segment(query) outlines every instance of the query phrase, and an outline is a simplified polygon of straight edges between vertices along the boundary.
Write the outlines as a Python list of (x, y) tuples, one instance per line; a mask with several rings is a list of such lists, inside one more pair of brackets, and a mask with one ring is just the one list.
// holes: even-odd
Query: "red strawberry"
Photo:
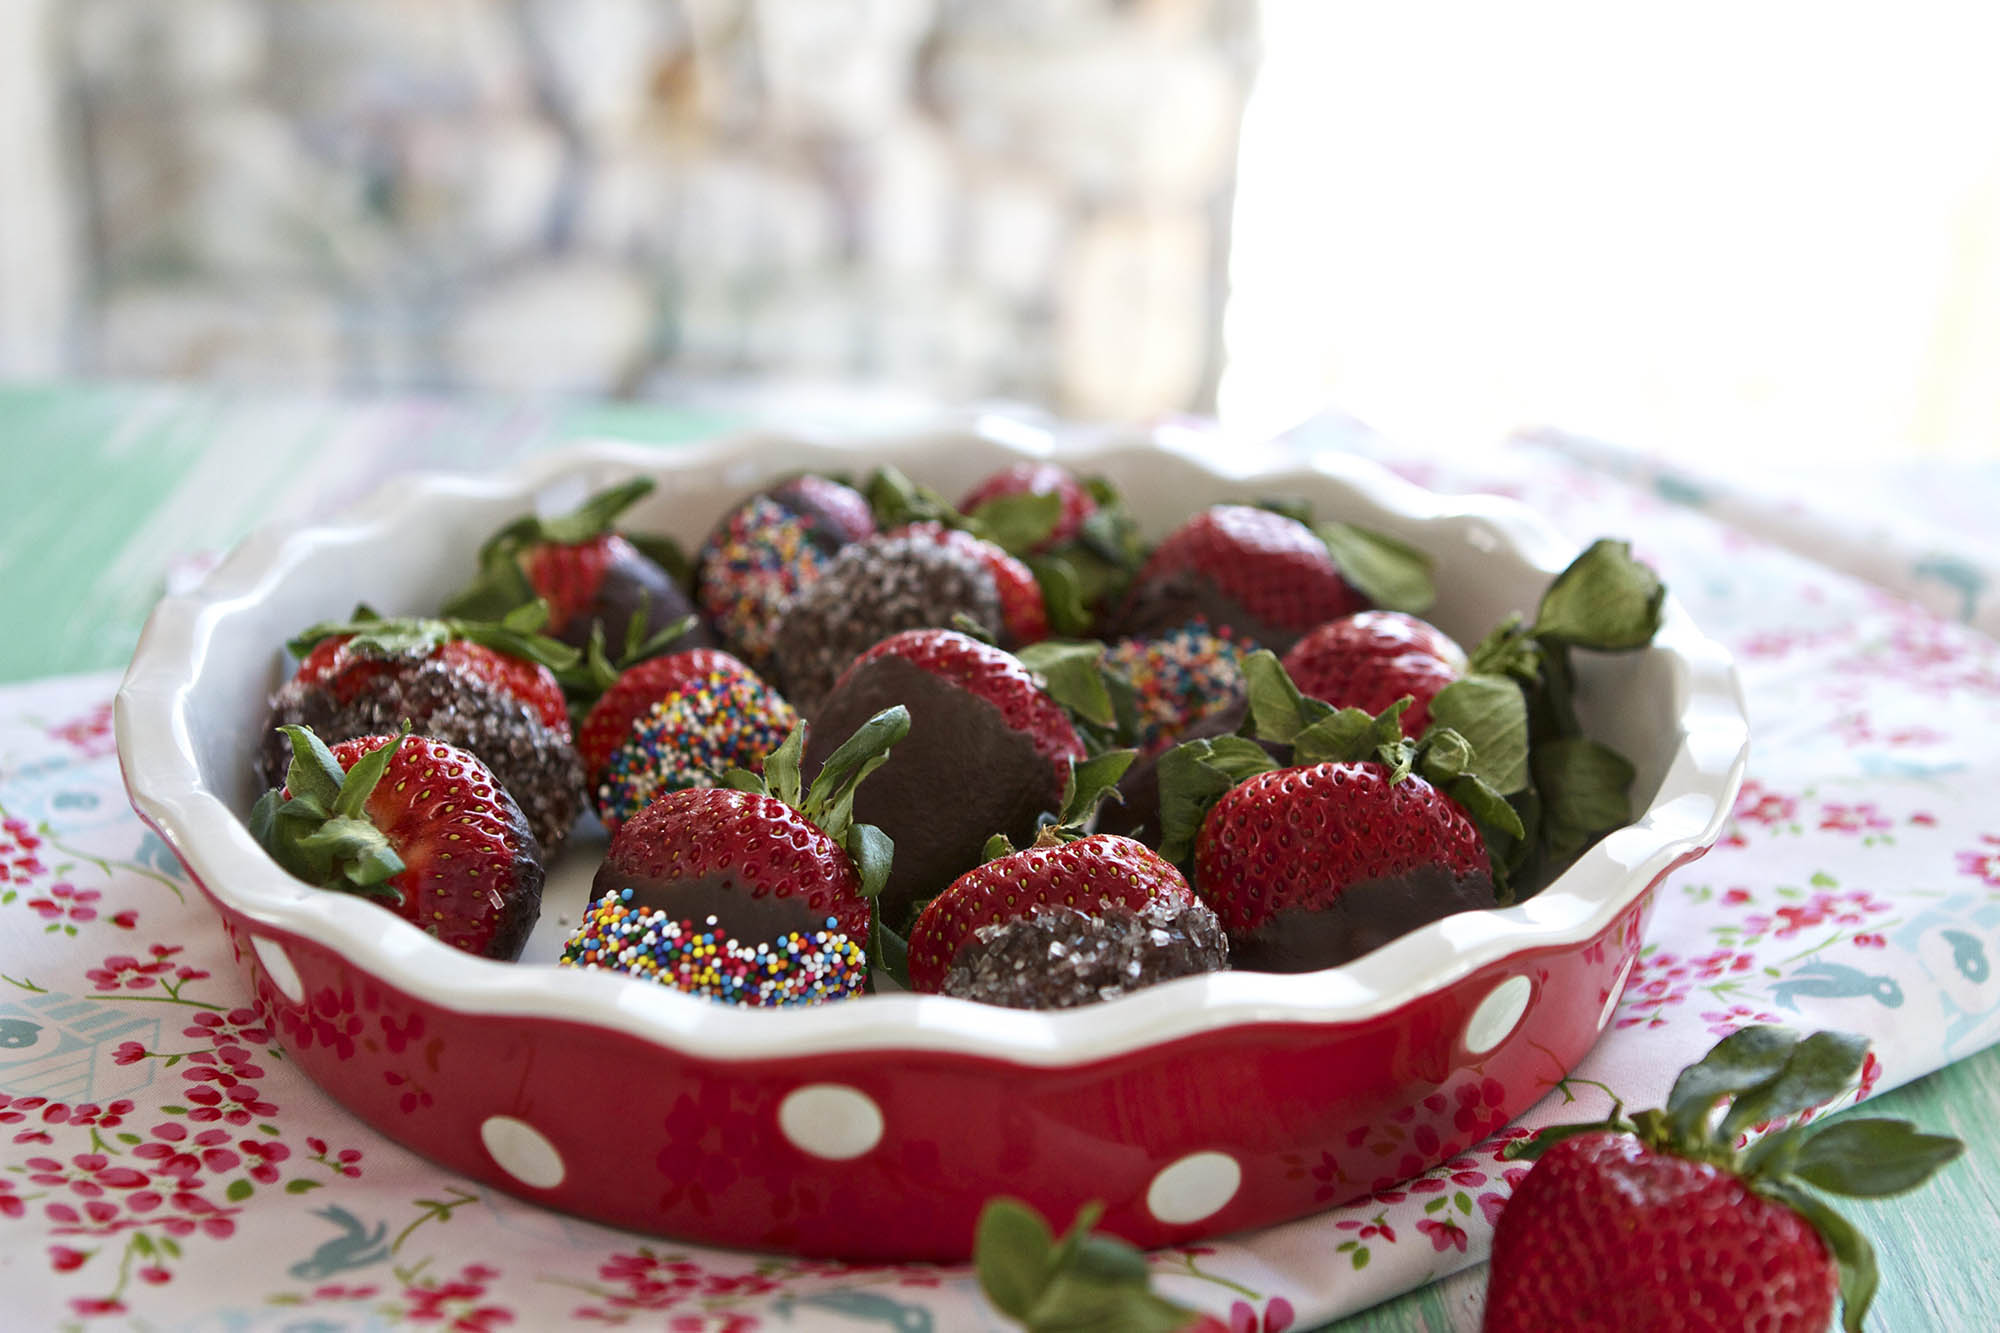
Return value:
[[(813, 720), (820, 735), (838, 736), (885, 707), (904, 704), (912, 719), (910, 736), (857, 798), (856, 817), (881, 826), (897, 843), (896, 864), (883, 900), (898, 926), (915, 898), (931, 896), (978, 863), (988, 838), (997, 831), (1023, 844), (1033, 840), (1039, 816), (1058, 809), (1071, 762), (1084, 757), (1084, 746), (1069, 718), (1017, 657), (952, 630), (922, 629), (895, 633), (861, 655), (841, 675)], [(822, 752), (817, 744), (808, 749), (805, 771), (814, 772)]]
[(1405, 736), (1419, 737), (1429, 724), (1429, 705), (1437, 692), (1464, 674), (1466, 656), (1454, 641), (1426, 622), (1400, 611), (1368, 611), (1322, 624), (1297, 642), (1283, 657), (1283, 666), (1303, 694), (1340, 707), (1356, 707), (1374, 715), (1408, 694), (1413, 701), (1400, 720)]
[(1258, 774), (1226, 793), (1203, 820), (1195, 847), (1195, 884), (1228, 929), (1238, 967), (1271, 971), (1311, 970), (1350, 960), (1411, 928), (1455, 911), (1495, 905), (1488, 855), (1479, 830), (1457, 804), (1414, 774), (1395, 781), (1385, 764), (1368, 762), (1321, 763)]
[(893, 530), (890, 536), (923, 536), (944, 547), (958, 550), (977, 560), (991, 576), (999, 599), (1004, 643), (1015, 649), (1048, 637), (1049, 627), (1042, 591), (1030, 569), (998, 545), (935, 521), (924, 521)]
[(582, 805), (582, 778), (561, 689), (549, 665), (574, 666), (576, 650), (534, 633), (535, 613), (519, 613), (507, 623), (383, 619), (360, 613), (350, 623), (316, 625), (292, 641), (291, 650), (302, 658), (299, 670), (272, 698), (271, 739), (259, 754), (262, 776), (271, 786), (280, 782), (291, 755), (275, 728), (300, 723), (333, 740), (391, 732), (407, 720), (424, 734), (471, 751), (489, 766), (525, 812), (545, 855), (555, 855)]
[[(680, 625), (692, 610), (686, 596), (668, 571), (611, 527), (619, 515), (654, 488), (653, 480), (640, 477), (592, 496), (571, 513), (555, 517), (524, 516), (495, 533), (479, 550), (480, 575), (445, 605), (447, 616), (493, 621), (540, 597), (550, 608), (545, 632), (581, 649), (596, 633), (612, 641), (642, 641)], [(711, 638), (698, 620), (661, 646), (705, 646)]]
[(887, 874), (888, 840), (852, 818), (854, 790), (908, 730), (908, 713), (891, 708), (873, 718), (831, 755), (820, 780), (802, 792), (798, 762), (805, 739), (805, 723), (768, 762), (765, 783), (745, 774), (735, 786), (677, 790), (657, 799), (619, 829), (593, 882), (593, 904), (564, 949), (564, 963), (630, 972), (713, 999), (759, 1005), (810, 1002), (852, 994), (866, 983), (871, 901)]
[[(1400, 702), (1372, 717), (1359, 709), (1339, 709), (1302, 695), (1267, 649), (1244, 658), (1251, 733), (1191, 740), (1165, 753), (1157, 767), (1163, 855), (1178, 862), (1192, 851), (1195, 889), (1224, 921), (1235, 966), (1266, 971), (1303, 971), (1340, 964), (1443, 915), (1496, 905), (1495, 879), (1484, 833), (1463, 802), (1489, 824), (1493, 836), (1522, 837), (1519, 816), (1481, 776), (1481, 761), (1461, 736), (1410, 741), (1399, 729)], [(1279, 766), (1269, 749), (1291, 756), (1289, 766)]]
[(744, 500), (724, 515), (696, 558), (696, 586), (702, 609), (733, 653), (760, 667), (767, 667), (779, 621), (793, 599), (812, 584), (843, 547), (876, 534), (873, 514), (864, 496), (842, 484), (817, 476), (803, 474)]
[(579, 749), (587, 761), (591, 799), (607, 830), (615, 834), (621, 824), (666, 790), (713, 786), (732, 767), (757, 771), (797, 723), (796, 711), (757, 674), (726, 653), (706, 648), (646, 660), (624, 671), (586, 717)]
[(1370, 600), (1347, 581), (1322, 539), (1303, 523), (1272, 511), (1241, 505), (1216, 505), (1196, 515), (1162, 541), (1139, 572), (1120, 615), (1123, 635), (1152, 635), (1200, 617), (1215, 628), (1229, 627), (1239, 637), (1281, 653), (1315, 625), (1369, 608)]
[(1009, 465), (979, 482), (959, 501), (958, 510), (977, 520), (981, 507), (995, 500), (1022, 495), (1056, 495), (1060, 501), (1060, 511), (1053, 527), (1046, 537), (1031, 548), (1038, 552), (1047, 551), (1071, 541), (1098, 506), (1088, 489), (1068, 470), (1054, 463), (1024, 460)]
[[(1963, 1150), (1956, 1140), (1917, 1133), (1907, 1122), (1843, 1116), (1781, 1128), (1739, 1152), (1739, 1137), (1759, 1123), (1779, 1123), (1842, 1094), (1851, 1085), (1866, 1055), (1865, 1039), (1825, 1031), (1803, 1039), (1783, 1029), (1753, 1026), (1728, 1036), (1675, 1083), (1665, 1110), (1551, 1129), (1509, 1147), (1509, 1155), (1540, 1158), (1505, 1206), (1496, 1229), (1484, 1320), (1485, 1333), (1737, 1333), (1823, 1333), (1842, 1295), (1846, 1330), (1859, 1330), (1877, 1282), (1872, 1251), (1856, 1230), (1810, 1191), (1878, 1197), (1914, 1188)], [(1714, 1124), (1717, 1103), (1726, 1098), (1733, 1104)]]
[(1179, 871), (1141, 843), (1108, 833), (1067, 842), (1048, 840), (990, 861), (958, 878), (921, 912), (909, 937), (911, 981), (917, 991), (938, 992), (953, 963), (978, 930), (1030, 917), (1039, 907), (1062, 906), (1095, 916), (1120, 907), (1133, 914), (1154, 904), (1184, 910), (1198, 904)]
[(740, 673), (749, 670), (738, 658), (716, 649), (695, 649), (652, 658), (625, 669), (592, 706), (577, 731), (576, 746), (584, 764), (587, 780), (594, 784), (613, 751), (627, 739), (635, 722), (660, 701), (684, 690), (689, 684), (713, 673)]
[(516, 803), (475, 755), (438, 740), (404, 735), (358, 737), (327, 747), (306, 727), (283, 727), (292, 755), (284, 787), (267, 793), (251, 816), (252, 831), (285, 869), (316, 886), (371, 896), (450, 946), (481, 956), (509, 960), (519, 957), (539, 914), (544, 875), (535, 839)]

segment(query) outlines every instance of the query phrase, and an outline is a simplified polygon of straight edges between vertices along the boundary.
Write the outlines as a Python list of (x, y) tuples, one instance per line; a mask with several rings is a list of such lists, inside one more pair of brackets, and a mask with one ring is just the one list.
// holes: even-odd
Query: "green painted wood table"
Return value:
[[(356, 500), (391, 468), (486, 469), (562, 440), (603, 434), (669, 445), (742, 422), (744, 412), (616, 404), (503, 401), (366, 401), (147, 385), (0, 386), (0, 601), (8, 631), (0, 637), (0, 683), (119, 667), (130, 654), (143, 619), (170, 579), (197, 573), (200, 553), (220, 551), (265, 521), (306, 521)], [(1869, 1326), (1900, 1333), (2000, 1328), (2000, 1258), (1986, 1233), (2000, 1218), (2000, 1050), (1990, 1049), (1876, 1099), (1873, 1109), (1962, 1137), (1971, 1151), (1921, 1194), (1854, 1208), (1876, 1238), (1885, 1280)], [(1485, 1269), (1475, 1267), (1329, 1326), (1343, 1333), (1466, 1330), (1477, 1327)]]

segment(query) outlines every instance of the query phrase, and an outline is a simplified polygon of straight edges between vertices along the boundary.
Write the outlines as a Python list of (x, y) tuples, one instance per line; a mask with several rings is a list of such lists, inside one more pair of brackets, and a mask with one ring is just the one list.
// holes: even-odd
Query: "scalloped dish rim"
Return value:
[(1114, 1001), (1063, 1011), (1014, 1011), (936, 995), (872, 995), (824, 1005), (766, 1011), (723, 1005), (610, 973), (481, 959), (456, 951), (369, 902), (307, 888), (271, 862), (231, 807), (205, 783), (195, 749), (192, 693), (213, 650), (216, 625), (278, 591), (288, 573), (332, 540), (389, 534), (427, 505), (455, 495), (532, 504), (536, 494), (562, 477), (585, 472), (655, 474), (757, 461), (781, 450), (828, 453), (853, 464), (862, 453), (915, 453), (950, 440), (1088, 467), (1100, 456), (1135, 447), (1162, 450), (1227, 485), (1299, 474), (1347, 488), (1385, 511), (1424, 525), (1479, 524), (1498, 531), (1525, 564), (1553, 576), (1578, 549), (1531, 509), (1501, 496), (1436, 496), (1355, 455), (1272, 443), (1220, 453), (1172, 430), (1053, 434), (1014, 421), (983, 419), (964, 425), (838, 434), (743, 432), (665, 448), (601, 441), (566, 445), (484, 478), (428, 472), (391, 479), (365, 501), (324, 523), (286, 534), (267, 526), (239, 543), (192, 593), (164, 598), (149, 618), (114, 704), (118, 751), (132, 803), (214, 897), (255, 924), (319, 941), (371, 976), (445, 1008), (476, 1015), (554, 1017), (618, 1031), (695, 1058), (731, 1062), (909, 1050), (1044, 1067), (1079, 1067), (1214, 1029), (1253, 1024), (1346, 1025), (1389, 1013), (1507, 957), (1579, 943), (1605, 928), (1660, 876), (1713, 844), (1730, 812), (1747, 761), (1748, 725), (1740, 682), (1728, 654), (1699, 630), (1671, 593), (1653, 649), (1671, 663), (1675, 744), (1657, 795), (1639, 819), (1598, 842), (1542, 892), (1513, 907), (1464, 913), (1425, 925), (1343, 966), (1298, 975), (1226, 971), (1179, 979)]

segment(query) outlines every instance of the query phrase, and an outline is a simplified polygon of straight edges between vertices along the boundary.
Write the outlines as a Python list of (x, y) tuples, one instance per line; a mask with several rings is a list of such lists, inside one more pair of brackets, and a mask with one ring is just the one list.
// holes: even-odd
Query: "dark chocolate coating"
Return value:
[(996, 638), (1002, 622), (999, 597), (992, 576), (975, 557), (921, 537), (877, 537), (848, 546), (788, 606), (777, 629), (774, 651), (779, 687), (802, 714), (816, 721), (827, 692), (854, 658), (890, 635), (907, 629), (951, 627), (955, 615), (965, 614)]
[(1492, 879), (1483, 873), (1460, 877), (1441, 867), (1427, 866), (1403, 875), (1358, 882), (1345, 889), (1327, 907), (1318, 910), (1286, 909), (1275, 913), (1249, 935), (1231, 937), (1232, 964), (1238, 969), (1288, 973), (1316, 970), (1345, 963), (1426, 924), (1463, 911), (1489, 909), (1497, 906)]
[[(608, 565), (593, 598), (582, 613), (572, 618), (555, 637), (581, 650), (588, 647), (592, 623), (602, 623), (607, 652), (614, 658), (622, 651), (631, 617), (643, 609), (645, 613), (644, 634), (647, 638), (694, 611), (687, 595), (662, 568), (637, 550), (629, 548)], [(715, 638), (706, 623), (698, 617), (692, 628), (661, 651), (668, 652), (715, 646)]]
[(1179, 570), (1134, 584), (1111, 620), (1111, 630), (1114, 637), (1154, 637), (1200, 618), (1213, 630), (1229, 629), (1247, 651), (1254, 647), (1266, 648), (1281, 656), (1314, 625), (1288, 629), (1270, 624), (1255, 617), (1205, 575), (1191, 570)]
[(627, 905), (636, 910), (663, 910), (674, 920), (691, 922), (701, 928), (712, 915), (728, 937), (747, 944), (777, 940), (793, 932), (808, 936), (827, 927), (828, 913), (814, 911), (804, 897), (753, 894), (727, 874), (678, 879), (656, 879), (622, 872), (608, 859), (594, 875), (591, 902), (601, 901), (605, 893), (630, 888), (634, 895)]
[(1039, 906), (1026, 917), (980, 928), (960, 950), (941, 986), (944, 994), (1007, 1007), (1030, 1009), (1068, 1008), (1116, 997), (1174, 978), (1217, 970), (1227, 965), (1228, 947), (1219, 920), (1205, 904), (1195, 901), (1181, 906), (1156, 902), (1138, 911), (1118, 906), (1093, 914), (1060, 905)]
[(1051, 763), (1025, 734), (1011, 728), (995, 705), (893, 654), (862, 664), (831, 694), (811, 724), (802, 771), (808, 781), (819, 772), (827, 756), (877, 712), (900, 703), (909, 709), (912, 726), (884, 763), (861, 783), (855, 794), (854, 818), (881, 827), (895, 843), (890, 877), (881, 898), (888, 922), (900, 930), (914, 901), (934, 896), (981, 861), (984, 846), (994, 833), (1004, 833), (1020, 848), (1033, 842), (1040, 814), (1057, 810), (1061, 796)]
[(258, 754), (259, 773), (268, 786), (282, 786), (291, 756), (289, 741), (275, 729), (288, 723), (309, 726), (328, 746), (359, 735), (394, 735), (407, 718), (415, 733), (461, 747), (477, 756), (518, 804), (544, 855), (551, 860), (560, 850), (584, 803), (582, 764), (570, 742), (510, 694), (434, 660), (410, 658), (376, 678), (354, 699), (342, 704), (324, 687), (289, 680), (273, 697), (265, 738)]

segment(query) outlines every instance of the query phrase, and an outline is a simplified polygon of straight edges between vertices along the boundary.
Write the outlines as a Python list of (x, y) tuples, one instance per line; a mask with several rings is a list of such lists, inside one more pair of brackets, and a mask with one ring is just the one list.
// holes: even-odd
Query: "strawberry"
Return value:
[(1323, 541), (1305, 524), (1273, 511), (1241, 505), (1216, 505), (1194, 516), (1163, 540), (1140, 569), (1119, 616), (1121, 633), (1130, 636), (1155, 634), (1199, 618), (1215, 629), (1229, 628), (1236, 637), (1281, 653), (1315, 625), (1369, 608), (1370, 601), (1344, 577)]
[(593, 882), (592, 905), (564, 948), (564, 964), (625, 971), (713, 999), (757, 1005), (815, 1002), (850, 995), (866, 984), (871, 905), (887, 875), (892, 847), (885, 835), (853, 819), (854, 792), (910, 728), (908, 712), (894, 707), (877, 714), (833, 752), (809, 789), (802, 789), (799, 762), (808, 728), (801, 723), (767, 762), (764, 779), (738, 770), (729, 775), (730, 786), (682, 789), (662, 796), (620, 827)]
[(332, 739), (388, 733), (407, 719), (425, 735), (468, 749), (488, 765), (524, 811), (545, 855), (555, 855), (582, 805), (582, 770), (572, 746), (568, 710), (551, 666), (574, 667), (577, 651), (535, 632), (541, 623), (539, 604), (530, 604), (497, 623), (450, 620), (382, 619), (362, 607), (348, 623), (315, 625), (289, 644), (302, 665), (271, 700), (272, 739), (259, 754), (261, 772), (268, 785), (280, 782), (290, 755), (276, 728), (301, 723)]
[(1048, 637), (1049, 625), (1041, 588), (1030, 569), (999, 546), (961, 529), (950, 528), (939, 522), (925, 521), (893, 529), (890, 536), (919, 536), (974, 557), (990, 575), (999, 601), (1002, 643), (1012, 650)]
[(1024, 460), (1013, 463), (977, 483), (959, 502), (957, 508), (975, 522), (994, 515), (993, 502), (1024, 496), (1054, 496), (1057, 509), (1047, 533), (1027, 548), (1041, 554), (1072, 541), (1099, 505), (1085, 485), (1066, 469), (1050, 462)]
[[(1115, 835), (1083, 835), (1083, 823), (1136, 755), (1120, 749), (1073, 768), (1057, 824), (1043, 828), (1032, 846), (1018, 852), (998, 837), (995, 857), (959, 877), (925, 907), (909, 935), (909, 972), (913, 988), (1026, 1007), (1066, 1007), (1112, 996), (1161, 980), (1222, 966), (1227, 954), (1212, 913), (1198, 901), (1177, 869), (1139, 842)], [(1090, 939), (1101, 947), (1075, 948), (1079, 939)]]
[(1538, 1159), (1505, 1206), (1496, 1227), (1483, 1327), (1486, 1333), (1736, 1333), (1823, 1333), (1840, 1298), (1848, 1333), (1860, 1330), (1878, 1280), (1872, 1251), (1859, 1232), (1811, 1191), (1877, 1198), (1915, 1188), (1963, 1151), (1957, 1140), (1919, 1133), (1906, 1121), (1841, 1116), (1783, 1127), (1739, 1149), (1743, 1136), (1761, 1124), (1780, 1124), (1847, 1091), (1867, 1056), (1864, 1038), (1822, 1031), (1802, 1039), (1783, 1028), (1749, 1027), (1727, 1036), (1676, 1080), (1665, 1107), (1624, 1118), (1620, 1107), (1601, 1123), (1553, 1127), (1508, 1146), (1508, 1156)]
[(369, 896), (445, 943), (474, 955), (507, 960), (518, 958), (538, 917), (544, 878), (537, 843), (519, 807), (475, 755), (439, 740), (408, 735), (356, 737), (329, 748), (308, 728), (288, 725), (280, 729), (292, 753), (283, 788), (270, 789), (254, 808), (249, 825), (259, 841), (287, 871), (316, 886)]
[[(1033, 840), (1040, 815), (1058, 810), (1071, 763), (1084, 757), (1084, 746), (1071, 720), (1019, 658), (955, 630), (919, 629), (890, 635), (856, 659), (834, 684), (814, 722), (822, 735), (839, 735), (886, 706), (904, 704), (911, 715), (911, 735), (857, 799), (856, 816), (881, 826), (896, 842), (899, 854), (883, 900), (893, 923), (900, 923), (917, 897), (929, 897), (980, 862), (985, 842), (997, 831), (1023, 843)], [(806, 772), (817, 771), (823, 748), (814, 744), (807, 751)]]
[(682, 624), (692, 606), (670, 572), (612, 526), (617, 517), (655, 487), (652, 479), (640, 477), (592, 496), (574, 511), (551, 519), (530, 515), (504, 526), (479, 548), (479, 576), (444, 605), (446, 616), (491, 621), (539, 598), (549, 605), (546, 633), (582, 650), (594, 635), (635, 635), (644, 640), (673, 626), (678, 631), (662, 646), (697, 647), (710, 643), (710, 634), (697, 620)]
[(716, 649), (697, 649), (644, 660), (622, 673), (586, 716), (578, 741), (595, 809), (610, 833), (664, 791), (686, 787), (713, 786), (729, 768), (760, 769), (766, 756), (777, 749), (798, 719), (790, 705), (742, 662)]
[(768, 666), (779, 619), (794, 598), (814, 582), (841, 548), (875, 534), (875, 522), (866, 499), (854, 490), (824, 477), (802, 474), (742, 501), (725, 515), (696, 558), (696, 588), (701, 607), (726, 644), (738, 656), (761, 669)]
[[(1481, 775), (1478, 758), (1458, 733), (1441, 731), (1420, 745), (1405, 738), (1398, 720), (1406, 699), (1372, 717), (1359, 709), (1338, 709), (1300, 694), (1271, 653), (1260, 650), (1244, 660), (1253, 738), (1233, 735), (1190, 741), (1166, 753), (1158, 768), (1164, 855), (1179, 862), (1192, 850), (1195, 888), (1224, 921), (1236, 966), (1257, 970), (1302, 971), (1340, 964), (1442, 915), (1496, 905), (1495, 881), (1483, 832), (1461, 801), (1510, 837), (1522, 833), (1518, 815)], [(1281, 767), (1264, 746), (1290, 747), (1291, 764)]]
[(1340, 707), (1357, 707), (1373, 715), (1406, 695), (1413, 700), (1401, 718), (1404, 735), (1419, 737), (1429, 724), (1429, 705), (1437, 693), (1465, 673), (1466, 655), (1453, 640), (1426, 622), (1401, 611), (1368, 611), (1334, 620), (1313, 629), (1284, 654), (1282, 664), (1303, 694)]

